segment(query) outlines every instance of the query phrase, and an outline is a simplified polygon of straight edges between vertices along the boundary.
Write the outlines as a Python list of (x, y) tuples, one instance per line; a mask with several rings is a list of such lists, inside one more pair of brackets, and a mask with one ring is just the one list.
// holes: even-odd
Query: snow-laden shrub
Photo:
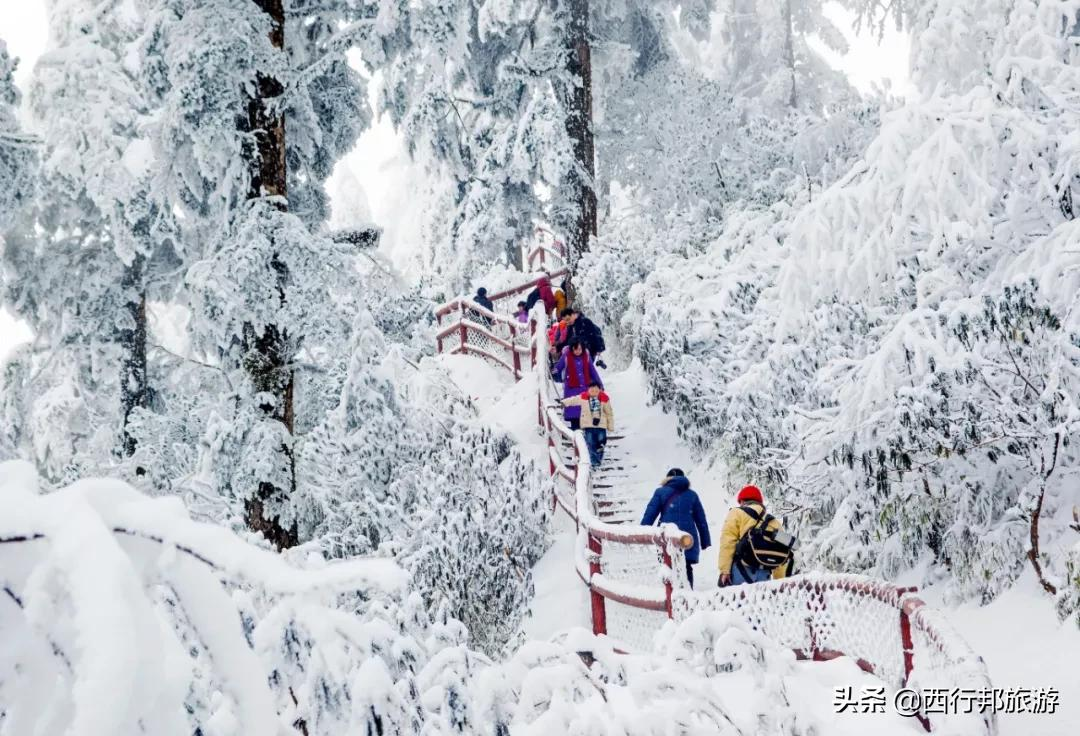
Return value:
[[(149, 499), (117, 480), (83, 480), (47, 495), (38, 495), (36, 473), (28, 463), (13, 462), (0, 465), (0, 489), (5, 513), (0, 525), (0, 574), (4, 583), (0, 605), (4, 646), (0, 650), (0, 732), (14, 734), (32, 733), (189, 734), (200, 728), (207, 734), (291, 733), (293, 720), (318, 721), (327, 710), (334, 710), (354, 728), (369, 722), (369, 713), (351, 713), (347, 698), (315, 704), (298, 681), (281, 677), (323, 643), (296, 635), (297, 628), (323, 633), (334, 641), (319, 654), (320, 660), (352, 636), (357, 643), (374, 639), (374, 618), (362, 613), (371, 605), (372, 595), (400, 590), (406, 577), (391, 561), (374, 559), (294, 567), (270, 552), (251, 546), (224, 529), (190, 521), (177, 499)], [(399, 634), (389, 625), (381, 643), (368, 647), (368, 656), (394, 662)], [(337, 683), (346, 685), (365, 662), (357, 657), (332, 673)]]
[(432, 360), (413, 365), (375, 329), (370, 316), (363, 313), (354, 328), (356, 336), (336, 406), (302, 443), (298, 465), (298, 484), (306, 495), (309, 512), (298, 518), (303, 538), (316, 539), (331, 556), (349, 556), (383, 547), (392, 552), (413, 575), (415, 586), (433, 611), (441, 607), (468, 627), (472, 647), (493, 655), (516, 638), (532, 592), (531, 569), (547, 546), (547, 480), (532, 464), (524, 460), (509, 439), (481, 423), (469, 401)]

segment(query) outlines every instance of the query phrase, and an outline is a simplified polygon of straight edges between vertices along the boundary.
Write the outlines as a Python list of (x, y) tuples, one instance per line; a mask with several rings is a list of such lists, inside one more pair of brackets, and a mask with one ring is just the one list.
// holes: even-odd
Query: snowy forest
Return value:
[[(1026, 605), (1071, 637), (1080, 633), (1080, 211), (1080, 0), (23, 0), (47, 10), (47, 46), (29, 66), (8, 48), (21, 30), (0, 6), (0, 309), (29, 339), (0, 338), (0, 735), (190, 736), (396, 734), (834, 734), (804, 713), (783, 678), (798, 675), (786, 652), (736, 615), (717, 610), (665, 625), (647, 656), (630, 656), (569, 620), (557, 637), (533, 634), (546, 557), (569, 531), (559, 525), (544, 442), (490, 418), (464, 360), (436, 354), (437, 308), (453, 298), (525, 282), (527, 244), (553, 233), (564, 249), (574, 304), (604, 329), (611, 371), (640, 371), (648, 410), (670, 422), (679, 456), (650, 458), (655, 465), (693, 467), (696, 490), (726, 512), (740, 486), (756, 483), (798, 538), (800, 571), (857, 574), (936, 590), (943, 605), (985, 607), (1022, 588)], [(891, 35), (907, 39), (908, 89), (859, 89), (836, 63), (854, 39)], [(391, 128), (408, 181), (372, 166), (357, 184), (342, 163), (379, 124)], [(380, 222), (363, 195), (397, 187), (398, 216)], [(755, 684), (741, 701), (714, 693), (738, 676)], [(498, 414), (536, 415), (535, 392)], [(716, 579), (713, 550), (702, 554), (701, 577)]]

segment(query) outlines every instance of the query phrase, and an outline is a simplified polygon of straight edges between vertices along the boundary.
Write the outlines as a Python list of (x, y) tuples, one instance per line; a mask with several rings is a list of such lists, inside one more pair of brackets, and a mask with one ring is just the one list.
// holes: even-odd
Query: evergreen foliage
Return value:
[[(657, 399), (679, 414), (685, 438), (700, 451), (725, 457), (742, 474), (761, 480), (810, 543), (808, 564), (886, 576), (927, 563), (927, 580), (946, 575), (958, 595), (991, 598), (1012, 582), (1031, 559), (1047, 587), (1072, 600), (1066, 554), (1076, 469), (1073, 436), (1078, 394), (1071, 251), (1062, 245), (1076, 238), (1071, 189), (1076, 185), (1074, 151), (1060, 136), (1077, 112), (1068, 100), (1076, 84), (1070, 8), (1018, 1), (998, 7), (929, 3), (912, 10), (917, 80), (924, 95), (882, 114), (881, 129), (858, 161), (843, 147), (830, 160), (852, 162), (850, 171), (818, 191), (795, 176), (786, 195), (768, 207), (729, 209), (717, 233), (696, 248), (675, 248), (628, 298), (634, 313), (624, 319)], [(598, 268), (590, 290), (627, 289)], [(958, 20), (978, 18), (970, 28)]]

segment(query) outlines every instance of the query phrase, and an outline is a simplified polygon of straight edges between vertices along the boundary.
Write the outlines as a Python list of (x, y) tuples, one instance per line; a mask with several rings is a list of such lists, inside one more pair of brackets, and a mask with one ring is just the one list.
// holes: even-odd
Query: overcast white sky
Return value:
[[(396, 137), (385, 121), (362, 138), (354, 151), (343, 163), (354, 182), (364, 189), (373, 220), (391, 231), (399, 223), (408, 229), (410, 217), (402, 221), (403, 192), (394, 192), (386, 183), (405, 180), (400, 147), (394, 145)], [(910, 89), (907, 70), (908, 40), (904, 34), (887, 33), (881, 43), (867, 34), (856, 36), (848, 31), (850, 53), (842, 57), (828, 53), (824, 48), (818, 48), (832, 64), (846, 72), (854, 85), (866, 93), (884, 81), (889, 83), (894, 94), (906, 95)], [(35, 61), (46, 48), (48, 41), (46, 8), (48, 0), (0, 0), (0, 38), (6, 40), (10, 54), (21, 59), (15, 80), (24, 90)], [(29, 330), (0, 308), (0, 361), (16, 346), (30, 338)], [(830, 3), (829, 13), (845, 32), (851, 25), (850, 15), (835, 3)]]

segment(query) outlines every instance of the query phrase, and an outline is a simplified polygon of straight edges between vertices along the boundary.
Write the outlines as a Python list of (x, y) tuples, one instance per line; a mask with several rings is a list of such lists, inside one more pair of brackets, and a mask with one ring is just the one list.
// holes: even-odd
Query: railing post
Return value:
[(521, 362), (520, 355), (517, 344), (517, 330), (516, 325), (510, 323), (511, 349), (513, 358), (512, 361), (514, 372), (515, 381), (521, 380)]
[(589, 562), (589, 568), (590, 578), (589, 582), (592, 614), (593, 632), (596, 635), (606, 634), (606, 614), (604, 597), (593, 588), (592, 577), (601, 574), (601, 562), (602, 548), (600, 539), (588, 534), (588, 548), (591, 554)]
[(535, 369), (537, 365), (537, 351), (536, 338), (537, 320), (530, 318), (530, 347), (531, 367)]
[(910, 619), (906, 607), (902, 605), (900, 613), (900, 631), (903, 654), (904, 672), (904, 679), (903, 683), (906, 687), (913, 667), (913, 644), (911, 630)]
[[(917, 598), (904, 599), (903, 595), (913, 589), (897, 589), (901, 595), (899, 625), (903, 656), (904, 673), (903, 686), (908, 687), (910, 678), (914, 665), (914, 646), (911, 628), (910, 613), (922, 605), (922, 601)], [(919, 720), (925, 731), (931, 732), (932, 728), (928, 717), (923, 713), (917, 713), (915, 717)]]
[(660, 542), (661, 547), (663, 564), (667, 569), (668, 573), (665, 582), (665, 606), (668, 619), (673, 619), (673, 605), (672, 601), (673, 595), (673, 580), (674, 572), (673, 563), (670, 551), (670, 545), (664, 541)]
[[(811, 641), (812, 649), (811, 654), (814, 660), (818, 660), (821, 648), (820, 644), (817, 640), (816, 633), (816, 627), (812, 627), (811, 632)], [(827, 606), (823, 589), (818, 588), (816, 592), (816, 596), (819, 606), (818, 610), (823, 615)]]
[(460, 327), (461, 354), (466, 354), (467, 339), (466, 314), (464, 300), (459, 301), (460, 313), (460, 319), (459, 323)]

